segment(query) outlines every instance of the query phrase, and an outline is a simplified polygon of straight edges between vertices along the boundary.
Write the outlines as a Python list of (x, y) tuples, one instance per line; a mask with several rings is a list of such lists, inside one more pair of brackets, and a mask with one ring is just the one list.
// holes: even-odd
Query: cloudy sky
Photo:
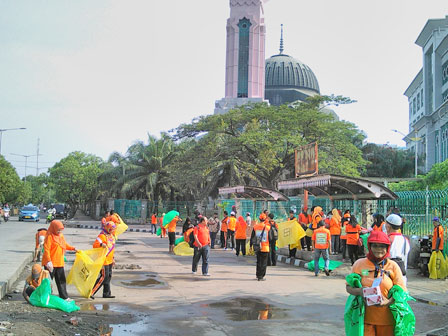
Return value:
[[(27, 130), (3, 132), (1, 153), (15, 165), (20, 176), (25, 174), (24, 158), (10, 154), (35, 155), (40, 138), (40, 173), (74, 150), (95, 154), (105, 159), (114, 151), (123, 152), (136, 140), (146, 140), (148, 133), (156, 136), (198, 116), (213, 113), (214, 102), (224, 96), (226, 20), (230, 13), (229, 0), (94, 0), (0, 0), (0, 129), (26, 126)], [(340, 94), (357, 100), (357, 104), (336, 108), (339, 117), (354, 123), (366, 133), (370, 142), (403, 146), (402, 136), (390, 130), (408, 131), (408, 104), (403, 93), (421, 67), (422, 59), (421, 50), (414, 43), (428, 18), (442, 18), (448, 15), (448, 2), (444, 0), (381, 0), (375, 1), (341, 0), (302, 1), (298, 0), (270, 0), (265, 6), (267, 33), (267, 57), (278, 53), (280, 24), (284, 24), (285, 52), (311, 67), (318, 79), (322, 94)], [(36, 156), (28, 158), (28, 174), (36, 172)]]

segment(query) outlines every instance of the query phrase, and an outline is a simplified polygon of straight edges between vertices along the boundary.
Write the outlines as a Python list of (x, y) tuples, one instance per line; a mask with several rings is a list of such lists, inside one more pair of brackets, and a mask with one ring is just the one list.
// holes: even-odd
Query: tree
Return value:
[(31, 190), (31, 195), (30, 199), (33, 204), (49, 204), (55, 202), (54, 196), (52, 190), (49, 186), (49, 175), (43, 173), (38, 176), (29, 175), (26, 179), (26, 183), (30, 186)]
[(280, 177), (291, 176), (294, 169), (294, 150), (303, 145), (318, 141), (319, 148), (319, 172), (355, 176), (359, 176), (366, 163), (358, 146), (366, 136), (351, 123), (335, 120), (333, 116), (322, 111), (325, 104), (350, 102), (345, 98), (316, 96), (295, 106), (268, 106), (264, 104), (248, 105), (232, 110), (226, 114), (203, 116), (195, 120), (190, 124), (183, 124), (173, 131), (175, 140), (196, 139), (196, 145), (192, 146), (194, 153), (188, 155), (197, 157), (201, 167), (199, 175), (205, 181), (209, 180), (209, 185), (225, 185), (242, 183), (274, 188)]
[[(15, 169), (4, 157), (0, 155), (0, 203), (12, 203), (20, 201), (24, 198), (21, 194), (23, 190), (23, 183), (20, 179)], [(18, 202), (22, 204), (24, 202)]]
[(392, 177), (401, 178), (412, 177), (414, 174), (414, 154), (407, 150), (403, 149), (395, 148), (385, 145), (381, 145), (369, 143), (362, 147), (363, 158), (370, 162), (366, 165), (366, 169), (362, 176), (379, 177)]
[(73, 216), (81, 205), (94, 201), (98, 194), (98, 177), (103, 173), (104, 168), (102, 159), (96, 156), (76, 151), (71, 153), (53, 166), (49, 171), (50, 184), (55, 191), (57, 200), (68, 204), (70, 211), (69, 215)]

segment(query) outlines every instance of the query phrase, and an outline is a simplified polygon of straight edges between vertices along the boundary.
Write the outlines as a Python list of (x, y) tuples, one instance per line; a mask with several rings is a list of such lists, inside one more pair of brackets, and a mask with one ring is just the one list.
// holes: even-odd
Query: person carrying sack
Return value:
[(250, 241), (250, 246), (253, 247), (255, 253), (257, 257), (256, 270), (256, 277), (258, 281), (264, 281), (265, 279), (267, 264), (269, 256), (270, 246), (268, 236), (269, 236), (270, 226), (267, 221), (265, 221), (266, 216), (262, 213), (260, 216), (260, 222), (256, 223), (253, 228)]

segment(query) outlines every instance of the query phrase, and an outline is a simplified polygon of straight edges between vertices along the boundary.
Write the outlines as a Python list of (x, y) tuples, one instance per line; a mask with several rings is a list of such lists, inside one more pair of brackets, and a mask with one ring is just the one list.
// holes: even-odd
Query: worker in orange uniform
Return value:
[(247, 224), (243, 217), (241, 216), (240, 215), (237, 221), (235, 234), (236, 244), (236, 257), (237, 255), (238, 257), (241, 250), (243, 256), (247, 255), (246, 254), (246, 242), (247, 236), (246, 234)]
[(362, 288), (353, 288), (346, 284), (346, 291), (350, 294), (357, 296), (363, 296), (363, 288), (371, 287), (375, 283), (379, 283), (382, 299), (380, 304), (375, 305), (365, 306), (364, 327), (364, 336), (394, 336), (395, 321), (389, 307), (394, 302), (393, 298), (388, 299), (389, 290), (395, 285), (399, 285), (405, 292), (407, 290), (404, 281), (399, 265), (395, 262), (389, 259), (390, 241), (388, 235), (381, 231), (372, 231), (368, 239), (368, 252), (367, 257), (357, 260), (352, 267), (352, 272), (362, 276), (361, 282)]
[[(304, 231), (306, 231), (308, 227), (309, 223), (311, 223), (311, 216), (308, 212), (308, 208), (307, 207), (303, 207), (301, 212), (298, 217), (299, 224), (301, 225)], [(312, 247), (311, 238), (312, 237), (306, 236), (305, 237), (301, 239), (301, 243), (302, 249), (303, 251), (306, 247), (308, 251), (311, 251), (311, 245)]]
[(361, 227), (357, 222), (355, 216), (351, 216), (349, 224), (346, 225), (346, 227), (347, 243), (346, 241), (349, 257), (353, 266), (354, 262), (358, 259), (359, 234), (361, 231)]
[(317, 206), (314, 206), (312, 210), (313, 212), (311, 218), (312, 216), (312, 222), (311, 220), (312, 225), (311, 229), (313, 230), (317, 229), (317, 225), (323, 218), (323, 212), (321, 207)]
[(324, 271), (327, 276), (330, 276), (329, 269), (329, 264), (330, 260), (329, 257), (329, 252), (331, 249), (331, 235), (329, 230), (325, 228), (325, 223), (322, 221), (317, 224), (317, 228), (313, 231), (312, 241), (314, 253), (314, 270), (315, 276), (318, 276), (319, 270), (319, 261), (321, 254), (325, 262)]
[(338, 254), (340, 246), (341, 224), (341, 217), (338, 210), (333, 208), (332, 212), (332, 216), (330, 220), (330, 226), (329, 230), (331, 235), (331, 254), (335, 255)]
[(47, 232), (47, 229), (43, 228), (39, 228), (41, 229), (38, 229), (36, 234), (35, 237), (35, 250), (33, 260), (33, 262), (40, 261), (40, 258), (44, 243)]
[(374, 216), (373, 217), (374, 221), (372, 225), (372, 230), (379, 231), (381, 231), (387, 233), (385, 221), (383, 215), (376, 213), (372, 215)]
[(266, 221), (266, 216), (263, 212), (259, 217), (260, 221), (254, 225), (250, 241), (250, 245), (256, 253), (257, 258), (256, 269), (256, 277), (258, 281), (264, 281), (265, 279), (267, 264), (269, 256), (270, 246), (268, 237), (269, 237), (270, 226), (268, 221)]
[(160, 237), (163, 238), (167, 237), (166, 236), (166, 229), (163, 225), (163, 220), (165, 213), (162, 213), (162, 215), (159, 220), (161, 229), (161, 233)]
[(227, 235), (227, 225), (229, 217), (228, 216), (228, 212), (226, 211), (223, 212), (224, 216), (224, 217), (221, 222), (221, 232), (220, 234), (221, 248), (226, 248), (227, 242), (226, 243)]
[(108, 222), (111, 221), (115, 223), (115, 224), (119, 224), (120, 223), (120, 219), (118, 215), (116, 214), (114, 210), (110, 210), (110, 216), (106, 217), (106, 221)]
[(270, 247), (269, 255), (268, 260), (268, 266), (276, 266), (277, 259), (276, 250), (276, 243), (278, 239), (278, 224), (275, 222), (273, 213), (270, 213), (267, 220), (271, 228), (269, 233), (271, 234), (268, 236)]
[(168, 229), (169, 247), (169, 253), (174, 253), (174, 249), (176, 237), (176, 226), (178, 221), (181, 220), (178, 216), (175, 216), (168, 225)]
[(341, 231), (340, 240), (341, 245), (340, 247), (340, 251), (342, 254), (342, 260), (344, 261), (345, 257), (346, 259), (347, 246), (346, 242), (347, 242), (346, 228), (348, 224), (350, 221), (350, 210), (346, 209), (343, 216), (341, 219)]
[(154, 234), (156, 233), (156, 229), (157, 219), (156, 212), (153, 212), (152, 216), (151, 217), (151, 233)]
[(110, 211), (108, 210), (106, 210), (101, 220), (102, 229), (104, 229), (105, 226), (108, 221), (109, 215), (110, 217)]
[(209, 231), (207, 225), (207, 219), (204, 215), (198, 218), (198, 225), (193, 229), (194, 235), (194, 252), (192, 264), (192, 272), (194, 275), (196, 274), (199, 260), (202, 258), (202, 276), (210, 276), (208, 270), (209, 266), (210, 243), (211, 243)]
[(41, 285), (42, 280), (46, 278), (50, 278), (50, 273), (46, 270), (42, 269), (41, 265), (35, 263), (32, 267), (31, 275), (26, 279), (22, 294), (25, 300), (29, 303), (30, 303), (30, 297), (34, 290)]
[(434, 217), (433, 220), (434, 229), (433, 233), (432, 242), (432, 251), (437, 251), (435, 252), (443, 251), (444, 245), (444, 231), (443, 227), (440, 222), (438, 217)]
[(232, 252), (235, 247), (235, 232), (237, 221), (236, 217), (236, 213), (232, 211), (229, 218), (228, 217), (227, 230), (227, 238), (226, 243), (227, 241), (226, 250), (231, 245)]
[(44, 243), (44, 252), (42, 260), (42, 264), (50, 273), (51, 278), (54, 278), (58, 289), (59, 295), (62, 299), (69, 300), (66, 288), (66, 280), (64, 266), (64, 255), (66, 250), (71, 250), (76, 251), (76, 248), (66, 243), (65, 239), (62, 233), (64, 227), (61, 221), (57, 220), (53, 220), (50, 224)]
[(100, 274), (92, 290), (91, 298), (94, 299), (94, 296), (103, 285), (103, 298), (114, 298), (116, 297), (111, 295), (111, 289), (110, 284), (112, 276), (112, 268), (114, 264), (114, 254), (116, 238), (115, 239), (116, 224), (113, 222), (107, 222), (105, 226), (103, 231), (99, 234), (97, 238), (93, 244), (93, 248), (98, 248), (102, 247), (107, 249), (106, 258), (103, 267), (100, 272)]

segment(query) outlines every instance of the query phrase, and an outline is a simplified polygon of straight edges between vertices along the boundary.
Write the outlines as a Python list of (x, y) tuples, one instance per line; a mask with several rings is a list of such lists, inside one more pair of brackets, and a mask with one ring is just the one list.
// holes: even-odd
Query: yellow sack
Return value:
[(96, 281), (99, 273), (104, 264), (107, 252), (107, 248), (94, 248), (96, 249), (84, 250), (85, 251), (77, 250), (75, 261), (67, 278), (67, 283), (75, 285), (81, 295), (86, 298), (89, 298)]
[(249, 256), (254, 256), (255, 254), (253, 248), (250, 247), (250, 242), (249, 240), (246, 244), (246, 255)]
[(306, 232), (306, 236), (311, 237), (312, 237), (314, 231), (312, 229), (308, 228), (307, 228)]
[(445, 279), (448, 274), (447, 273), (448, 269), (447, 268), (447, 262), (441, 251), (438, 252), (434, 251), (431, 256), (428, 266), (429, 271), (430, 275), (429, 277), (432, 279)]
[(174, 247), (174, 252), (176, 255), (183, 256), (193, 256), (194, 252), (194, 249), (190, 247), (188, 243), (184, 241), (184, 242), (179, 243), (178, 245)]
[(128, 229), (128, 225), (126, 224), (125, 223), (122, 219), (118, 214), (116, 214), (120, 221), (121, 222), (117, 224), (116, 232), (115, 236), (117, 237), (127, 230)]
[(285, 247), (289, 245), (293, 248), (300, 245), (300, 240), (305, 236), (305, 232), (300, 224), (295, 220), (289, 220), (285, 222), (278, 223), (278, 235), (277, 246), (280, 248)]

